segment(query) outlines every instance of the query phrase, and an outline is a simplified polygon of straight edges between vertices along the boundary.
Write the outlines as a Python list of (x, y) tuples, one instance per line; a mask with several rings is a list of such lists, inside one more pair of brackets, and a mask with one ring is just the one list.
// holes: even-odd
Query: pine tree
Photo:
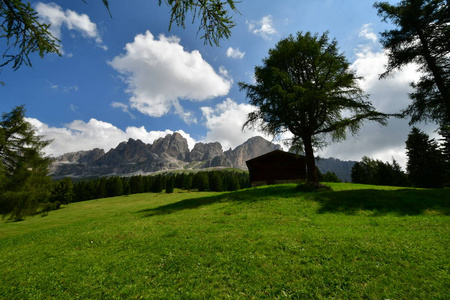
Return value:
[(42, 150), (51, 142), (42, 140), (42, 137), (37, 135), (31, 124), (25, 121), (25, 110), (23, 106), (18, 106), (9, 113), (3, 114), (0, 123), (0, 179), (3, 179), (0, 185), (0, 212), (4, 216), (9, 215), (9, 219), (17, 221), (22, 219), (26, 216), (35, 214), (43, 204), (48, 201), (52, 188), (52, 183), (48, 173), (48, 167), (51, 161), (43, 155)]
[(224, 191), (224, 187), (222, 175), (222, 172), (215, 171), (211, 171), (213, 172), (210, 172), (209, 183), (209, 190), (212, 191), (220, 192)]
[(411, 84), (415, 91), (409, 95), (413, 103), (404, 111), (404, 115), (409, 115), (411, 119), (410, 123), (413, 124), (422, 121), (433, 121), (440, 125), (450, 124), (450, 72), (449, 65), (450, 43), (449, 45), (450, 35), (449, 25), (450, 21), (449, 0), (403, 0), (394, 5), (387, 2), (381, 2), (375, 3), (375, 7), (384, 21), (393, 23), (397, 27), (383, 32), (381, 42), (387, 51), (388, 59), (386, 71), (381, 77), (385, 77), (411, 63), (417, 64), (420, 68), (421, 78), (417, 81)]
[(175, 182), (175, 178), (174, 176), (170, 176), (166, 181), (166, 185), (165, 192), (168, 193), (173, 193), (174, 191)]
[(73, 184), (71, 178), (66, 177), (64, 179), (57, 181), (53, 183), (53, 190), (51, 194), (50, 201), (50, 202), (54, 203), (67, 204), (71, 203), (74, 197), (74, 193)]
[(438, 146), (434, 139), (430, 139), (428, 135), (414, 126), (406, 142), (406, 147), (408, 159), (407, 166), (408, 177), (412, 184), (417, 187), (423, 187), (434, 188), (443, 186), (444, 178), (444, 159), (442, 153), (439, 151)]

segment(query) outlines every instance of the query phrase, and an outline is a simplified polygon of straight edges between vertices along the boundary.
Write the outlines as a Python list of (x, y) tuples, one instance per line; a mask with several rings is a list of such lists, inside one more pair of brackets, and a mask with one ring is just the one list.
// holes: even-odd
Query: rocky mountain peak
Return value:
[(249, 139), (241, 145), (237, 147), (233, 150), (229, 150), (224, 153), (232, 163), (234, 167), (243, 169), (247, 169), (245, 162), (248, 160), (267, 153), (276, 150), (280, 150), (281, 146), (272, 143), (268, 141), (261, 137), (257, 136)]
[(151, 151), (156, 154), (159, 155), (165, 154), (180, 160), (186, 160), (189, 155), (189, 150), (187, 140), (180, 134), (176, 132), (173, 134), (167, 134), (164, 138), (160, 138), (154, 141), (153, 145), (151, 147)]
[(255, 157), (280, 148), (280, 146), (271, 143), (260, 137), (252, 138), (234, 149), (224, 152), (221, 144), (217, 142), (211, 143), (197, 143), (190, 152), (186, 140), (180, 133), (174, 133), (158, 139), (152, 144), (146, 144), (140, 140), (129, 139), (128, 141), (120, 143), (116, 148), (110, 149), (106, 154), (101, 148), (77, 153), (67, 154), (55, 159), (51, 168), (54, 178), (68, 176), (81, 178), (86, 177), (115, 175), (124, 176), (139, 173), (150, 173), (158, 171), (191, 168), (197, 169), (215, 167), (232, 167), (246, 169), (245, 161)]

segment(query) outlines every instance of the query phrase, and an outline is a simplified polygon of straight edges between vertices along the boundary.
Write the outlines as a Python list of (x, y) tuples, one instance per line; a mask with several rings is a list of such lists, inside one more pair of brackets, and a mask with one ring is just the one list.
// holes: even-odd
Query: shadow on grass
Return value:
[(358, 190), (340, 191), (311, 194), (313, 200), (318, 202), (321, 206), (318, 213), (335, 212), (339, 212), (349, 214), (355, 214), (359, 211), (370, 211), (375, 215), (381, 215), (393, 212), (402, 215), (417, 215), (422, 214), (426, 211), (434, 212), (439, 214), (450, 215), (450, 189), (431, 189), (423, 190), (406, 189), (402, 190)]
[(258, 201), (270, 200), (271, 197), (286, 198), (293, 197), (299, 195), (294, 186), (290, 186), (275, 186), (259, 188), (253, 188), (231, 192), (227, 192), (218, 195), (194, 198), (188, 199), (154, 208), (139, 211), (138, 213), (142, 213), (147, 217), (158, 215), (171, 214), (182, 210), (195, 209), (199, 207), (222, 202), (235, 202), (239, 203), (244, 202), (248, 203)]
[(383, 215), (387, 213), (395, 213), (401, 215), (415, 215), (422, 214), (427, 211), (439, 214), (450, 215), (450, 189), (438, 189), (416, 190), (412, 189), (398, 190), (359, 190), (337, 191), (310, 193), (304, 193), (300, 192), (292, 185), (284, 186), (269, 186), (261, 188), (255, 188), (225, 193), (213, 196), (200, 197), (188, 199), (154, 208), (138, 211), (146, 217), (169, 214), (185, 210), (194, 209), (211, 204), (223, 202), (249, 203), (259, 201), (266, 201), (276, 198), (287, 198), (305, 196), (310, 200), (319, 203), (320, 207), (317, 212), (320, 213), (343, 213), (351, 215), (363, 211), (371, 212), (372, 216)]

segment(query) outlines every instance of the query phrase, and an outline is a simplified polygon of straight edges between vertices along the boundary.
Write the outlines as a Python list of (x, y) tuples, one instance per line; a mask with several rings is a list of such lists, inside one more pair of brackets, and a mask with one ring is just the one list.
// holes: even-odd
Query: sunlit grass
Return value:
[(200, 193), (144, 194), (74, 203), (44, 217), (37, 216), (18, 223), (0, 223), (0, 298), (9, 299), (103, 299), (126, 298), (162, 299), (211, 298), (288, 298), (311, 299), (329, 298), (344, 299), (446, 299), (450, 292), (448, 247), (450, 243), (449, 190), (407, 190), (347, 184), (330, 184), (334, 192), (310, 193), (304, 194), (296, 192), (295, 185), (285, 185), (252, 189), (229, 193)]

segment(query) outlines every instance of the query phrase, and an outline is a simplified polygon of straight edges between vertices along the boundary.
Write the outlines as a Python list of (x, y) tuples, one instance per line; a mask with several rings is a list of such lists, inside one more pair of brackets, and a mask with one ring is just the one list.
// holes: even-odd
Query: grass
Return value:
[(256, 188), (229, 193), (199, 193), (143, 194), (74, 203), (44, 217), (37, 216), (18, 223), (0, 222), (0, 299), (202, 299), (206, 298), (257, 299), (448, 299), (450, 294), (450, 259), (449, 255), (450, 235), (450, 190), (411, 190), (350, 184), (329, 184), (335, 192), (298, 193), (293, 184)]

